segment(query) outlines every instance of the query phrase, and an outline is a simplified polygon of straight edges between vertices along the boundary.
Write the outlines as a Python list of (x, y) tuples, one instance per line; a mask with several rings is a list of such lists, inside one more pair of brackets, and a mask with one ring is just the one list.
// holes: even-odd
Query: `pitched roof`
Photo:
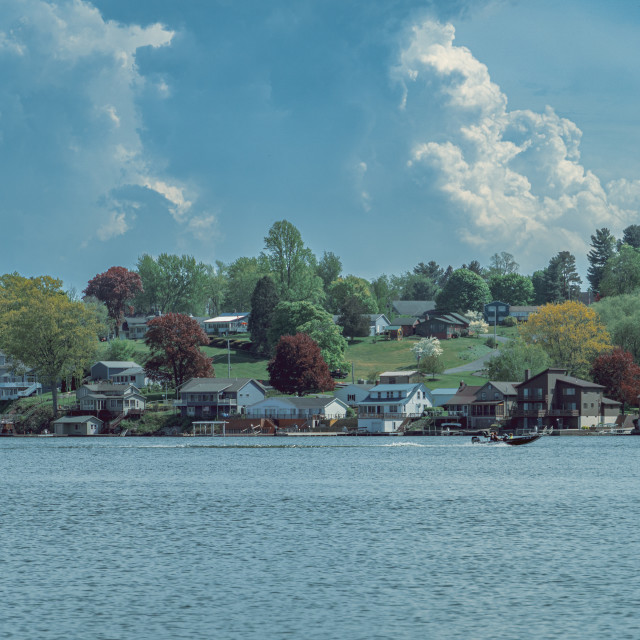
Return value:
[(121, 367), (125, 368), (129, 368), (140, 367), (136, 362), (130, 361), (97, 361), (93, 366), (101, 364), (109, 368)]
[(134, 385), (130, 383), (114, 383), (110, 381), (105, 381), (101, 382), (88, 383), (83, 386), (93, 392), (99, 393), (101, 392), (116, 391), (123, 392), (130, 387), (137, 389)]
[(512, 305), (510, 308), (510, 312), (531, 312), (529, 313), (537, 312), (539, 308), (538, 306), (516, 306)]
[(392, 302), (393, 311), (399, 315), (407, 316), (420, 317), (426, 313), (435, 309), (436, 305), (435, 301), (411, 300), (397, 300)]
[(245, 312), (241, 313), (223, 314), (218, 316), (204, 320), (204, 323), (225, 323), (232, 322), (246, 318), (249, 314), (249, 312)]
[(475, 402), (475, 394), (485, 385), (466, 385), (463, 389), (459, 389), (457, 393), (443, 405), (452, 405), (469, 404)]
[(270, 400), (276, 400), (283, 402), (299, 409), (321, 407), (325, 407), (335, 401), (345, 405), (340, 399), (333, 396), (304, 396), (300, 397), (292, 396), (273, 396), (256, 404), (262, 404)]
[(251, 382), (255, 383), (260, 389), (266, 392), (265, 388), (258, 380), (247, 378), (193, 378), (184, 383), (180, 388), (180, 392), (189, 392), (208, 393), (219, 392), (225, 390), (231, 392), (239, 391)]
[[(417, 370), (408, 370), (406, 371), (386, 371), (379, 374), (380, 377), (384, 376), (385, 377), (390, 377), (394, 376), (397, 377), (403, 377), (415, 375), (419, 373)], [(399, 385), (393, 385), (396, 387)]]
[(514, 386), (519, 383), (515, 382), (492, 381), (486, 384), (490, 384), (500, 391), (504, 395), (517, 395), (517, 392)]
[(101, 419), (94, 416), (82, 415), (84, 416), (64, 416), (54, 421), (54, 424), (59, 423), (84, 423), (88, 421), (99, 421), (102, 425), (103, 421)]

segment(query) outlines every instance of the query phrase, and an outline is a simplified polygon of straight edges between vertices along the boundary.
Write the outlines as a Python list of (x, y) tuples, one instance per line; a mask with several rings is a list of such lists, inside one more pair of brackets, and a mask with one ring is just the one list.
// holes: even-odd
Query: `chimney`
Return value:
[(526, 369), (524, 373), (524, 381), (528, 381), (531, 376), (531, 371), (530, 369)]
[(461, 390), (465, 388), (467, 386), (465, 382), (464, 381), (460, 381), (459, 388), (459, 390)]

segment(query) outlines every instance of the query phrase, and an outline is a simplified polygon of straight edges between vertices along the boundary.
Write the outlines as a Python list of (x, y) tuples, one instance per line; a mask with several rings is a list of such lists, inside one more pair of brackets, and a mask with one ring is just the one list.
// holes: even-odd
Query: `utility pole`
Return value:
[(228, 361), (228, 378), (231, 378), (231, 373), (230, 354), (230, 341), (228, 337), (227, 339), (227, 343)]

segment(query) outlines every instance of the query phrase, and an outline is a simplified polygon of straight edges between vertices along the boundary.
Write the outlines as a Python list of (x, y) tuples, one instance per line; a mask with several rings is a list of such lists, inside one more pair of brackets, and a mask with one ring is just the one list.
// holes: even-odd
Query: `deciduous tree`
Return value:
[(19, 362), (27, 368), (33, 368), (42, 382), (51, 385), (54, 416), (57, 416), (57, 388), (61, 381), (73, 378), (81, 378), (84, 370), (95, 356), (98, 344), (97, 335), (99, 328), (95, 313), (80, 302), (72, 302), (62, 290), (60, 281), (49, 277), (25, 278), (15, 273), (0, 277), (0, 349), (15, 362)]
[(453, 272), (453, 273), (440, 293), (436, 298), (438, 308), (461, 313), (468, 309), (480, 311), (484, 308), (484, 304), (490, 301), (491, 294), (487, 283), (477, 274), (466, 269), (459, 269)]
[(339, 278), (330, 284), (328, 291), (328, 297), (330, 302), (327, 306), (332, 313), (338, 313), (347, 299), (355, 299), (359, 301), (365, 310), (364, 313), (377, 313), (378, 309), (377, 302), (369, 287), (369, 283), (364, 279), (351, 275), (349, 275), (343, 278)]
[(511, 341), (500, 347), (500, 351), (487, 362), (487, 375), (490, 380), (514, 382), (525, 381), (525, 371), (529, 370), (534, 376), (550, 366), (550, 358), (542, 348), (536, 344), (528, 344), (519, 339)]
[(530, 277), (517, 274), (516, 272), (503, 275), (493, 275), (489, 277), (488, 282), (492, 299), (504, 302), (513, 305), (523, 306), (531, 304), (534, 298), (534, 288)]
[(566, 368), (570, 375), (581, 377), (587, 376), (593, 360), (601, 353), (611, 348), (611, 339), (595, 310), (577, 301), (568, 301), (563, 303), (543, 305), (519, 330), (525, 342), (537, 344), (547, 352), (553, 365)]
[(137, 273), (130, 271), (124, 267), (115, 266), (91, 279), (83, 293), (88, 296), (93, 296), (106, 304), (109, 318), (112, 320), (116, 337), (119, 337), (119, 331), (124, 315), (125, 308), (143, 289), (141, 278)]
[(331, 371), (338, 370), (347, 370), (349, 366), (345, 356), (347, 343), (344, 337), (342, 328), (334, 323), (329, 323), (315, 319), (302, 324), (298, 327), (299, 333), (305, 333), (317, 343), (321, 351), (322, 356)]
[(592, 306), (604, 324), (611, 337), (613, 344), (623, 350), (631, 352), (636, 362), (640, 361), (640, 293), (636, 293), (603, 298)]
[(600, 284), (600, 293), (604, 296), (615, 296), (625, 294), (630, 294), (640, 289), (640, 250), (637, 249), (627, 244), (623, 244), (616, 255), (612, 256), (605, 264)]
[(342, 327), (344, 335), (348, 336), (351, 340), (356, 337), (365, 337), (369, 335), (370, 331), (370, 321), (364, 304), (359, 300), (355, 298), (348, 298), (343, 302), (339, 311), (338, 324)]
[(209, 339), (195, 319), (182, 314), (169, 313), (149, 320), (145, 341), (150, 351), (150, 356), (145, 365), (145, 371), (151, 379), (161, 382), (172, 382), (176, 389), (192, 377), (213, 377), (214, 372), (211, 360), (200, 350), (201, 346), (208, 345)]
[(274, 357), (269, 363), (267, 367), (270, 377), (270, 384), (279, 391), (290, 394), (304, 395), (312, 392), (327, 391), (333, 390), (335, 384), (330, 375), (329, 369), (321, 354), (320, 348), (308, 335), (301, 333), (292, 336), (283, 336), (278, 343)]
[(631, 404), (636, 406), (640, 392), (640, 366), (634, 362), (632, 354), (617, 347), (610, 352), (603, 353), (596, 358), (592, 365), (591, 372), (594, 382), (602, 385), (606, 388), (605, 395), (619, 402)]
[(264, 276), (257, 283), (251, 298), (251, 314), (249, 318), (248, 330), (251, 335), (252, 348), (255, 353), (260, 354), (266, 354), (270, 352), (270, 344), (268, 332), (271, 326), (274, 311), (279, 301), (277, 291), (274, 282), (270, 276)]
[(630, 225), (623, 230), (623, 236), (620, 244), (626, 244), (636, 249), (640, 249), (640, 225), (634, 224)]
[(504, 276), (518, 271), (519, 267), (512, 254), (502, 251), (503, 252), (493, 254), (490, 259), (489, 266), (489, 275), (493, 275)]
[(312, 321), (327, 326), (334, 325), (332, 316), (323, 309), (316, 306), (309, 302), (302, 301), (298, 302), (286, 301), (281, 301), (276, 306), (274, 310), (271, 325), (268, 331), (268, 336), (270, 348), (275, 347), (281, 336), (288, 335), (294, 335), (300, 332), (299, 327), (304, 324)]

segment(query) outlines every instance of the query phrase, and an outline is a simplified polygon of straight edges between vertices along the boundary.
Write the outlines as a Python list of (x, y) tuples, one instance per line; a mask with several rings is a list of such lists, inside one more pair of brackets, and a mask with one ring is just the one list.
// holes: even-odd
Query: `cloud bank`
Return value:
[[(87, 2), (76, 0), (49, 2), (42, 0), (22, 0), (0, 4), (0, 69), (4, 80), (0, 90), (0, 160), (4, 175), (10, 177), (5, 207), (45, 226), (67, 226), (68, 237), (82, 246), (119, 239), (140, 227), (140, 212), (175, 222), (186, 234), (194, 227), (199, 237), (214, 226), (213, 216), (198, 209), (196, 198), (188, 186), (166, 172), (166, 159), (154, 157), (145, 145), (143, 135), (145, 124), (138, 107), (140, 95), (155, 93), (160, 101), (169, 91), (162, 81), (154, 87), (138, 68), (136, 57), (143, 48), (152, 51), (171, 46), (175, 33), (158, 23), (147, 26), (126, 25), (104, 20), (100, 12)], [(24, 190), (24, 174), (30, 174), (33, 190)]]
[(425, 106), (424, 99), (442, 111), (440, 122), (445, 123), (439, 132), (428, 131), (432, 139), (415, 139), (408, 164), (418, 177), (434, 176), (438, 189), (448, 197), (461, 239), (480, 249), (505, 248), (533, 260), (543, 246), (545, 256), (567, 248), (577, 254), (585, 254), (589, 236), (598, 228), (605, 226), (618, 233), (636, 219), (640, 202), (640, 181), (619, 181), (603, 186), (597, 176), (580, 164), (581, 131), (572, 121), (558, 116), (550, 106), (542, 113), (525, 110), (508, 110), (507, 98), (491, 79), (487, 67), (476, 59), (468, 49), (454, 44), (455, 32), (453, 25), (427, 21), (412, 28), (395, 73), (404, 88), (401, 109), (418, 111)]

